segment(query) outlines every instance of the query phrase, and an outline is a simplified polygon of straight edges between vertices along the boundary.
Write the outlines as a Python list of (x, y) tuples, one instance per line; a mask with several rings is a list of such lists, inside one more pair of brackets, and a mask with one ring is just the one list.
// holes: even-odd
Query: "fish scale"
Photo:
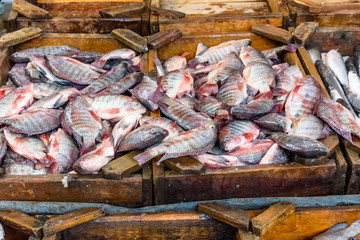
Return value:
[(151, 125), (158, 126), (162, 128), (167, 130), (169, 135), (164, 139), (166, 139), (177, 135), (184, 131), (183, 130), (183, 129), (173, 121), (169, 119), (161, 117), (145, 116), (143, 116), (140, 120), (140, 125)]
[(227, 155), (234, 156), (235, 156), (240, 160), (238, 161), (244, 162), (250, 164), (258, 164), (261, 160), (268, 150), (274, 143), (272, 140), (266, 139), (259, 139), (236, 148)]
[(241, 76), (240, 74), (237, 74), (227, 79), (225, 83), (221, 86), (217, 95), (217, 98), (223, 103), (231, 107), (240, 104), (244, 102), (248, 96), (246, 89), (246, 84), (244, 80)]
[(222, 109), (226, 111), (228, 116), (228, 107), (224, 104), (220, 102), (215, 98), (210, 96), (207, 97), (202, 99), (198, 101), (197, 106), (197, 110), (198, 110), (205, 113), (209, 116), (212, 117), (216, 117), (218, 111)]
[(181, 97), (185, 94), (190, 93), (191, 90), (192, 92), (193, 86), (193, 79), (188, 69), (181, 69), (165, 74), (159, 81), (159, 85), (158, 89), (166, 93), (170, 98)]
[(260, 62), (251, 62), (245, 67), (243, 72), (243, 76), (247, 84), (261, 93), (270, 92), (270, 87), (274, 87), (275, 85), (275, 73), (273, 69), (267, 64)]
[(0, 99), (0, 117), (5, 117), (13, 115), (18, 114), (22, 111), (27, 107), (31, 105), (33, 101), (33, 85), (34, 84), (30, 83), (26, 85), (25, 85), (14, 90), (4, 96), (4, 97)]
[(263, 98), (254, 100), (247, 104), (242, 104), (232, 107), (231, 112), (233, 116), (239, 119), (249, 119), (257, 116), (263, 114), (273, 112), (278, 112), (277, 105), (279, 102), (278, 100), (270, 99), (261, 99)]
[(143, 79), (144, 75), (144, 73), (140, 72), (134, 72), (136, 73), (129, 74), (115, 82), (110, 82), (110, 85), (105, 88), (104, 90), (99, 93), (99, 95), (112, 94), (121, 94), (133, 87)]

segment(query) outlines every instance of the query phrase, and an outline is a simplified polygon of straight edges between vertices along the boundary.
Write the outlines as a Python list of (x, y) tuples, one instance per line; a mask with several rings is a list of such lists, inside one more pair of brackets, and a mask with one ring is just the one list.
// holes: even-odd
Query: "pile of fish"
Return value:
[[(209, 167), (241, 166), (245, 165), (287, 163), (296, 155), (308, 158), (315, 158), (328, 155), (329, 149), (318, 140), (330, 134), (332, 129), (360, 136), (359, 128), (350, 112), (335, 101), (322, 98), (319, 84), (310, 76), (303, 76), (299, 68), (281, 62), (278, 55), (286, 51), (296, 51), (296, 45), (289, 45), (261, 52), (251, 47), (248, 39), (225, 42), (209, 48), (202, 44), (198, 45), (195, 58), (187, 62), (185, 57), (188, 53), (172, 57), (162, 63), (156, 59), (158, 77), (154, 79), (141, 72), (144, 65), (140, 55), (129, 49), (120, 49), (104, 54), (85, 52), (66, 46), (46, 46), (13, 53), (9, 58), (14, 64), (8, 75), (9, 82), (0, 89), (0, 123), (2, 127), (0, 147), (2, 166), (8, 174), (36, 174), (76, 172), (82, 174), (90, 174), (98, 172), (109, 162), (119, 156), (133, 150), (145, 150), (133, 158), (141, 165), (160, 155), (159, 163), (167, 159), (190, 155)], [(161, 111), (162, 117), (149, 116), (149, 111)]]

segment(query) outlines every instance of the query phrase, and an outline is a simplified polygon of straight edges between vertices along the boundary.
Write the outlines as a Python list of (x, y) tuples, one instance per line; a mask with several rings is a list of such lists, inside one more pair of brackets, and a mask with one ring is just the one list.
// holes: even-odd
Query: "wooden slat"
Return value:
[(243, 229), (238, 229), (236, 233), (236, 239), (239, 240), (252, 240), (254, 239), (251, 233), (252, 232), (241, 230)]
[(23, 42), (28, 41), (32, 39), (40, 37), (42, 34), (42, 30), (39, 28), (24, 28), (14, 32), (8, 33), (0, 37), (0, 48), (3, 48), (16, 45)]
[[(38, 3), (73, 3), (82, 2), (80, 3), (87, 2), (102, 2), (105, 0), (37, 0)], [(106, 2), (143, 2), (140, 0), (106, 0)]]
[[(157, 37), (150, 37), (150, 40), (148, 37), (148, 43), (150, 48), (155, 50), (160, 48), (161, 47), (182, 37), (182, 35), (181, 31), (177, 30), (168, 30), (170, 31), (166, 31), (166, 33), (161, 35)], [(161, 33), (160, 31), (159, 33)]]
[(8, 19), (9, 31), (11, 31), (12, 32), (17, 30), (17, 21), (16, 23), (19, 14), (18, 12), (12, 9), (9, 14)]
[(152, 160), (153, 178), (154, 192), (155, 202), (153, 202), (157, 205), (165, 204), (166, 203), (165, 198), (165, 171), (163, 166), (158, 166), (157, 164), (157, 160), (158, 162), (159, 158), (154, 158), (156, 159)]
[(272, 26), (268, 24), (258, 24), (260, 25), (256, 25), (252, 26), (251, 31), (252, 32), (259, 35), (266, 37), (270, 39), (284, 43), (290, 43), (292, 38), (292, 35), (286, 30)]
[(336, 149), (335, 155), (337, 166), (337, 170), (336, 177), (334, 181), (335, 182), (333, 190), (333, 194), (337, 195), (341, 195), (346, 193), (345, 189), (346, 183), (346, 176), (348, 168), (348, 164), (341, 150), (339, 148), (337, 151)]
[(54, 234), (49, 236), (45, 236), (41, 239), (44, 240), (60, 240), (64, 239), (62, 237), (62, 232), (58, 232)]
[(151, 14), (155, 16), (171, 19), (181, 19), (185, 17), (185, 13), (178, 11), (161, 8), (153, 6), (151, 8), (150, 6), (151, 12)]
[(116, 39), (125, 44), (136, 51), (141, 52), (146, 52), (148, 51), (147, 44), (147, 40), (134, 32), (130, 30), (126, 29), (115, 29), (113, 30), (112, 31), (112, 37), (113, 35)]
[(133, 173), (143, 168), (139, 166), (137, 162), (132, 158), (141, 152), (135, 151), (132, 152), (128, 153), (112, 161), (105, 166), (103, 167), (102, 172), (103, 172), (105, 177), (111, 179), (122, 179), (125, 177), (129, 176)]
[(314, 22), (305, 22), (298, 25), (293, 33), (293, 35), (295, 42), (299, 44), (304, 46), (306, 43), (310, 35), (310, 34), (314, 32), (318, 26), (318, 23)]
[(184, 156), (186, 157), (182, 157), (174, 159), (169, 159), (164, 161), (165, 166), (169, 168), (182, 174), (197, 174), (201, 173), (205, 171), (205, 167), (202, 163), (195, 159), (189, 156)]
[(142, 168), (142, 172), (143, 180), (142, 189), (143, 201), (142, 199), (143, 206), (149, 206), (153, 205), (153, 174), (152, 167), (151, 163), (146, 163), (148, 164), (144, 164)]
[(348, 148), (344, 148), (343, 152), (348, 162), (349, 168), (349, 174), (346, 192), (348, 194), (358, 194), (360, 190), (360, 184), (359, 180), (360, 176), (360, 158), (358, 153)]
[(142, 14), (144, 12), (145, 8), (145, 6), (141, 3), (130, 3), (126, 5), (117, 6), (101, 10), (100, 11), (100, 15), (105, 18), (107, 17), (111, 18), (115, 18), (128, 17), (132, 15)]
[(49, 18), (49, 12), (32, 4), (25, 0), (14, 0), (12, 6), (13, 9), (26, 17), (32, 19)]

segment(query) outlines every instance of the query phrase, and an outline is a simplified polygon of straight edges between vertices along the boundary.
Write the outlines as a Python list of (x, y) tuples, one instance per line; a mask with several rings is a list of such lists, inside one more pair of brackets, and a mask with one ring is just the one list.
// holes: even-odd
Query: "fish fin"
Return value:
[(137, 163), (141, 166), (152, 159), (158, 155), (158, 154), (151, 149), (145, 151), (144, 152), (139, 154), (134, 157), (134, 160), (138, 162)]
[(184, 53), (179, 56), (183, 58), (184, 58), (190, 54), (192, 53), (188, 52), (184, 52)]
[(92, 65), (98, 68), (103, 68), (105, 66), (106, 62), (107, 61), (101, 58), (99, 58), (99, 59), (92, 63), (91, 65)]
[(156, 66), (156, 68), (158, 76), (159, 77), (163, 76), (165, 73), (165, 71), (160, 61), (157, 57), (153, 57), (153, 60)]
[(52, 163), (56, 162), (55, 159), (50, 155), (48, 154), (47, 153), (43, 159), (41, 159), (41, 163), (42, 163), (46, 166), (48, 167), (51, 166)]
[(268, 92), (264, 92), (259, 94), (254, 97), (254, 99), (272, 99), (273, 97), (273, 93), (270, 91), (266, 91)]
[(160, 102), (163, 102), (163, 99), (169, 98), (168, 97), (165, 93), (161, 91), (159, 87), (154, 91), (154, 92), (149, 98), (150, 101), (157, 104)]
[(273, 107), (271, 112), (274, 113), (278, 113), (282, 111), (284, 103), (282, 100), (277, 100), (274, 106), (275, 107)]
[(160, 164), (161, 163), (166, 160), (170, 158), (172, 158), (171, 154), (165, 153), (157, 163), (158, 167)]
[(273, 92), (273, 96), (276, 96), (274, 97), (278, 96), (282, 96), (287, 94), (289, 93), (285, 90), (280, 88), (276, 88), (271, 92)]
[(192, 69), (195, 69), (198, 64), (200, 64), (199, 60), (196, 58), (193, 59), (188, 62), (188, 66)]
[(332, 131), (331, 127), (329, 125), (325, 123), (324, 127), (321, 133), (318, 138), (319, 139), (325, 138), (330, 135), (331, 135)]
[(295, 53), (297, 50), (297, 45), (295, 44), (288, 44), (285, 48), (284, 50), (290, 52)]

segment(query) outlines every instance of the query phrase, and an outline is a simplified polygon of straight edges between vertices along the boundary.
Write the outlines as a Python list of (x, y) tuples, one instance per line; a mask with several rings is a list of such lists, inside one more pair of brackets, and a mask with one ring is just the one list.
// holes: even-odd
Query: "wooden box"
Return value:
[[(285, 4), (281, 4), (281, 0), (228, 0), (230, 1), (202, 0), (198, 1), (194, 0), (190, 1), (184, 0), (157, 0), (152, 2), (152, 6), (160, 7), (166, 9), (180, 11), (186, 14), (186, 17), (182, 19), (174, 19), (158, 18), (152, 17), (152, 30), (156, 29), (160, 30), (175, 29), (181, 30), (183, 34), (214, 33), (218, 33), (242, 31), (246, 31), (250, 30), (251, 26), (255, 24), (269, 24), (280, 27), (283, 25), (283, 12), (288, 16), (288, 10)], [(284, 22), (289, 21), (287, 17)], [(284, 23), (285, 25), (290, 23)]]
[[(233, 168), (215, 169), (211, 169), (207, 168), (205, 172), (200, 174), (181, 174), (172, 170), (167, 169), (162, 165), (158, 166), (154, 160), (153, 167), (154, 195), (156, 204), (163, 204), (217, 199), (278, 196), (307, 196), (337, 194), (343, 194), (344, 190), (347, 165), (339, 148), (339, 141), (338, 136), (334, 133), (323, 141), (331, 150), (333, 160), (316, 161), (311, 164), (295, 162), (283, 165), (258, 165)], [(191, 52), (189, 59), (193, 58), (198, 43), (202, 42), (209, 47), (213, 46), (225, 41), (248, 38), (252, 39), (252, 46), (260, 50), (271, 49), (279, 45), (275, 42), (248, 32), (238, 32), (238, 33), (186, 35), (184, 37), (161, 48), (156, 53), (161, 61), (175, 55), (178, 55), (184, 52)], [(292, 65), (296, 64), (303, 70), (301, 63), (296, 53), (287, 53), (284, 60), (288, 62)]]
[[(104, 178), (101, 174), (86, 175), (70, 174), (41, 175), (33, 176), (3, 176), (0, 180), (0, 187), (1, 191), (0, 200), (39, 201), (78, 202), (91, 202), (106, 203), (123, 206), (136, 207), (150, 205), (152, 204), (152, 175), (151, 166), (147, 165), (140, 171), (120, 180), (112, 180)], [(7, 80), (7, 75), (11, 65), (8, 59), (10, 53), (14, 51), (30, 48), (51, 45), (67, 45), (78, 48), (85, 51), (91, 51), (103, 53), (120, 48), (126, 47), (109, 35), (91, 34), (62, 34), (48, 33), (40, 37), (18, 45), (10, 49), (5, 49), (0, 52), (0, 64), (1, 68), (0, 81), (3, 85)], [(68, 187), (64, 187), (62, 180), (67, 176)], [(147, 70), (147, 55), (144, 55), (145, 65), (145, 73)]]
[[(344, 56), (353, 56), (353, 47), (360, 44), (360, 27), (326, 27), (324, 28), (320, 28), (311, 35), (308, 41), (308, 45), (317, 48), (321, 52), (327, 52), (332, 49), (336, 49)], [(356, 145), (353, 145), (345, 139), (341, 138), (342, 148), (345, 157), (348, 162), (349, 168), (346, 193), (349, 194), (356, 194), (360, 192), (360, 139), (353, 136), (353, 140)], [(300, 48), (300, 58), (303, 63), (305, 70), (319, 79), (321, 79), (314, 64), (311, 60), (309, 55), (305, 48)]]
[(120, 28), (124, 28), (132, 30), (140, 34), (142, 33), (142, 27), (141, 14), (122, 18), (102, 18), (99, 13), (100, 10), (112, 7), (119, 5), (120, 6), (130, 2), (137, 2), (142, 3), (142, 0), (110, 0), (108, 1), (96, 0), (26, 0), (49, 12), (50, 18), (48, 19), (30, 19), (19, 14), (15, 11), (11, 11), (9, 18), (9, 25), (10, 31), (12, 31), (26, 27), (40, 27), (44, 32), (57, 33), (110, 33), (113, 29)]

